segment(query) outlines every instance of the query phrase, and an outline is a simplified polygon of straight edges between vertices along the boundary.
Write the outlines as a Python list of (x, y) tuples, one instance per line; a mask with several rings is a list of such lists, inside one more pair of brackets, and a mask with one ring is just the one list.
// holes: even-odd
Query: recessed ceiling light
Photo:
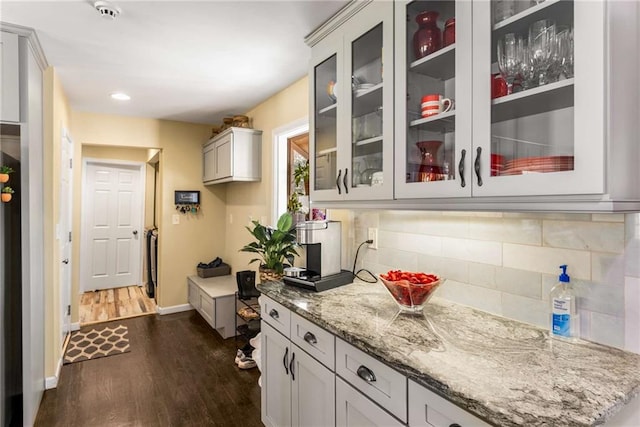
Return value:
[(124, 93), (119, 92), (117, 93), (113, 93), (109, 96), (114, 99), (123, 101), (127, 101), (131, 99), (130, 96)]

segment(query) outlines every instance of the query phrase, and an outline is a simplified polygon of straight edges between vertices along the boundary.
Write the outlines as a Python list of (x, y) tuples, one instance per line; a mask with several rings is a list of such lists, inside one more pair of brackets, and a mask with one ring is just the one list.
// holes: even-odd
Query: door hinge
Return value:
[(69, 304), (67, 307), (67, 311), (66, 315), (70, 316), (71, 314), (71, 307)]
[(73, 232), (69, 231), (68, 236), (68, 241), (71, 242), (72, 240), (72, 233)]
[(70, 158), (69, 161), (69, 168), (72, 169), (72, 160), (74, 160)]

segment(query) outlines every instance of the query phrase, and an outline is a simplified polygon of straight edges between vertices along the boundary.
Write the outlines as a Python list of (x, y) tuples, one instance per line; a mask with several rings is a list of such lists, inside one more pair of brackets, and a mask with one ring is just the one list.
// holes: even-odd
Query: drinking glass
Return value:
[(495, 24), (512, 16), (515, 14), (515, 0), (493, 0), (493, 23)]
[(561, 73), (567, 78), (573, 77), (573, 29), (568, 27), (559, 28), (556, 37), (556, 42), (557, 56), (559, 63), (559, 73)]
[(508, 33), (497, 40), (497, 54), (498, 66), (501, 74), (507, 83), (509, 94), (513, 93), (513, 85), (514, 81), (518, 76), (520, 69), (520, 60), (517, 49), (517, 36), (513, 33)]
[(555, 48), (555, 36), (556, 28), (554, 23), (549, 20), (541, 20), (533, 23), (529, 29), (528, 44), (530, 51), (530, 62), (533, 69), (534, 77), (534, 81), (537, 81), (538, 85), (543, 85), (551, 82), (550, 77), (549, 70), (552, 65)]
[(530, 51), (528, 45), (527, 38), (523, 37), (518, 37), (516, 41), (516, 49), (520, 66), (518, 72), (518, 78), (519, 84), (522, 90), (526, 90), (535, 86), (533, 77), (533, 69), (530, 60)]

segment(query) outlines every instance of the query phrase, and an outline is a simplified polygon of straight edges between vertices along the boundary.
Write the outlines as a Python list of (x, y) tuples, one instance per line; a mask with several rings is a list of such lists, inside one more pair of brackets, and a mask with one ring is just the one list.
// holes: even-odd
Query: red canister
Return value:
[(455, 18), (451, 18), (446, 21), (444, 30), (443, 35), (443, 46), (445, 47), (454, 43), (455, 43)]

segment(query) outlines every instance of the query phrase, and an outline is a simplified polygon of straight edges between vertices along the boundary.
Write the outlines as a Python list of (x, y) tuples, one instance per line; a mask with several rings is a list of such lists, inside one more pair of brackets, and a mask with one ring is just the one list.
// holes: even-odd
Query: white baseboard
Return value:
[(191, 310), (194, 308), (189, 304), (180, 304), (182, 305), (178, 305), (167, 307), (159, 307), (158, 305), (157, 310), (158, 314), (163, 315), (177, 313)]
[(54, 376), (46, 377), (45, 380), (45, 389), (47, 390), (52, 389), (57, 387), (58, 381), (60, 375), (60, 371), (63, 364), (63, 358), (61, 357), (58, 362), (56, 369), (55, 375)]
[(78, 322), (74, 323), (71, 323), (70, 326), (70, 330), (71, 332), (80, 330), (80, 323)]

